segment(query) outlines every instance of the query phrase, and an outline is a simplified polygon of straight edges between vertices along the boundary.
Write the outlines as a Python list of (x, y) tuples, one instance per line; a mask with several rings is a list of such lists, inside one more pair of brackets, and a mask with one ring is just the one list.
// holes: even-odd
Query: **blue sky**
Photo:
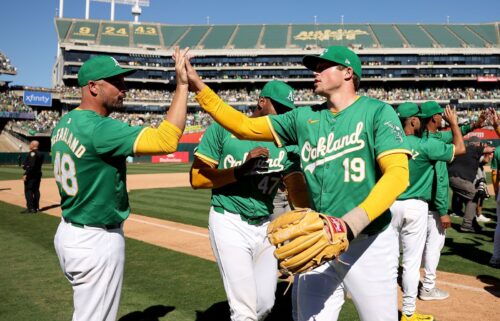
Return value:
[[(500, 21), (500, 0), (479, 0), (473, 1), (443, 0), (349, 0), (345, 1), (331, 0), (300, 1), (292, 0), (254, 0), (250, 1), (232, 0), (192, 0), (188, 1), (150, 0), (150, 6), (142, 9), (141, 21), (175, 24), (206, 24), (208, 15), (210, 24), (233, 24), (313, 23), (315, 15), (318, 23), (339, 23), (343, 14), (344, 23), (445, 23), (448, 15), (450, 23), (476, 23)], [(12, 84), (51, 87), (51, 71), (55, 60), (57, 41), (54, 20), (60, 0), (2, 0), (0, 15), (0, 51), (4, 52), (18, 70), (18, 74), (14, 76), (0, 75), (0, 80), (9, 80)], [(85, 0), (65, 0), (64, 17), (71, 18), (85, 18)], [(91, 2), (90, 11), (90, 19), (109, 19), (110, 12), (108, 3)], [(116, 5), (115, 20), (133, 20), (129, 5)]]

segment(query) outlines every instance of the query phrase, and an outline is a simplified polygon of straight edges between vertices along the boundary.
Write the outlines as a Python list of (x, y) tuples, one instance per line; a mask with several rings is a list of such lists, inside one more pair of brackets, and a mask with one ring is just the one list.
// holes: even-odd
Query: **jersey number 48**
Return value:
[(65, 193), (70, 196), (74, 196), (78, 191), (78, 185), (76, 177), (76, 173), (75, 164), (73, 160), (69, 154), (65, 153), (61, 155), (59, 151), (57, 151), (54, 160), (54, 174), (56, 182), (58, 182)]

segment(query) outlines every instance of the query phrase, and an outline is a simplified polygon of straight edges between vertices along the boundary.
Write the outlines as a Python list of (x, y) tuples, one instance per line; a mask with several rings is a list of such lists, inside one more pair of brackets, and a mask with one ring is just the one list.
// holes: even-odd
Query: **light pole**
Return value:
[(344, 37), (344, 15), (341, 15), (341, 34), (340, 32), (341, 40), (341, 45), (343, 45)]
[(316, 48), (318, 48), (318, 36), (319, 38), (318, 30), (317, 19), (317, 15), (314, 15), (314, 21), (315, 31), (314, 36), (315, 40)]

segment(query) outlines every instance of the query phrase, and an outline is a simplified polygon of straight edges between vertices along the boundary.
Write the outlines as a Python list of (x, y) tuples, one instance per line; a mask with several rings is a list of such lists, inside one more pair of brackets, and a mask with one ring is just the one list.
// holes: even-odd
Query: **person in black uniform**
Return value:
[(27, 204), (27, 209), (21, 213), (31, 214), (39, 211), (39, 205), (40, 193), (39, 191), (42, 174), (41, 168), (44, 161), (44, 155), (38, 151), (39, 141), (33, 140), (30, 144), (30, 151), (27, 157), (24, 162), (23, 167), (25, 171), (23, 176), (25, 196)]
[(473, 136), (469, 139), (469, 143), (466, 147), (466, 154), (456, 157), (455, 160), (448, 165), (448, 169), (450, 186), (454, 194), (458, 195), (465, 203), (465, 209), (463, 221), (459, 231), (464, 232), (479, 232), (483, 229), (477, 224), (477, 217), (476, 219), (478, 197), (477, 196), (477, 189), (474, 183), (480, 163), (480, 159), (483, 154), (488, 154), (494, 152), (495, 148), (482, 145), (480, 140), (477, 136)]

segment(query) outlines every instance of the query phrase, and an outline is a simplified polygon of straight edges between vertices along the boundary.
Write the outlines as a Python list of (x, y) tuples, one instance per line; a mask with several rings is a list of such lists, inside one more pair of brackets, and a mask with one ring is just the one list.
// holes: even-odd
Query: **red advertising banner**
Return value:
[(198, 144), (201, 140), (202, 136), (203, 136), (204, 132), (195, 132), (197, 133), (192, 133), (184, 134), (181, 138), (179, 142), (182, 143), (194, 143)]
[(500, 138), (496, 132), (495, 130), (482, 128), (473, 131), (464, 136), (464, 139), (468, 140), (470, 137), (475, 136), (483, 140), (495, 140)]
[(478, 82), (496, 82), (498, 81), (498, 77), (494, 76), (479, 76), (477, 79)]
[(185, 151), (181, 152), (176, 152), (171, 154), (158, 156), (152, 156), (151, 161), (152, 159), (152, 163), (188, 163), (189, 161), (189, 152)]

